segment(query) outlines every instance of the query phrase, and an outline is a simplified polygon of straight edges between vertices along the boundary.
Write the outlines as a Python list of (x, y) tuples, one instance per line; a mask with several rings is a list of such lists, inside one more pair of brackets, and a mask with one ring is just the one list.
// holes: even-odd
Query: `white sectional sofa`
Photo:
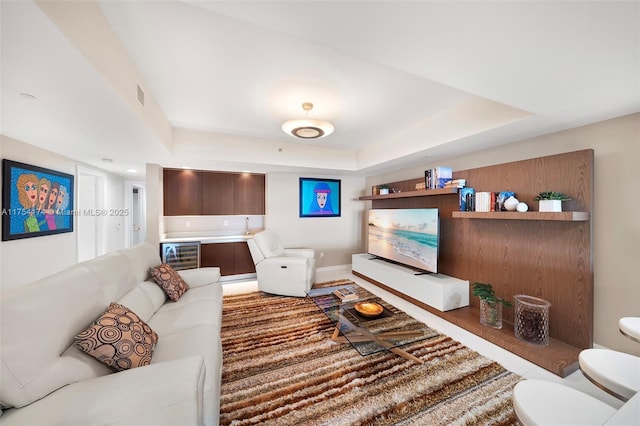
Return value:
[[(150, 244), (144, 243), (135, 247), (108, 254), (93, 260), (77, 264), (59, 273), (27, 285), (1, 293), (0, 301), (0, 425), (201, 425), (217, 425), (219, 416), (219, 397), (222, 362), (220, 334), (222, 306), (222, 292), (219, 267), (179, 271), (190, 288), (175, 303), (167, 299), (162, 289), (150, 278), (149, 269), (160, 264), (158, 249)], [(73, 343), (74, 336), (84, 330), (105, 311), (112, 301), (124, 305), (149, 325), (159, 336), (149, 365), (117, 372), (79, 350)]]

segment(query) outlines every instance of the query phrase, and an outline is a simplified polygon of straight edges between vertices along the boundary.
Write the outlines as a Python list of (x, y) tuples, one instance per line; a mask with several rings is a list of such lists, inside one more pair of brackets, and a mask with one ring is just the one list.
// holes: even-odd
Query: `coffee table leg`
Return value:
[[(392, 343), (387, 341), (362, 327), (356, 326), (347, 319), (340, 315), (340, 319), (337, 324), (332, 335), (331, 340), (338, 342), (345, 343), (350, 341), (344, 336), (339, 336), (340, 332), (339, 326), (340, 324), (340, 320), (344, 320), (347, 324), (360, 332), (363, 336), (358, 338), (358, 341), (373, 341), (386, 348), (390, 351), (406, 359), (422, 365), (424, 361), (405, 351), (397, 347), (393, 347)], [(408, 332), (387, 333), (387, 337), (391, 337), (393, 335), (414, 334), (413, 330)]]
[(399, 348), (391, 348), (390, 351), (404, 358), (412, 361), (416, 363), (423, 364), (425, 360), (422, 360), (403, 350)]
[(338, 337), (340, 333), (339, 327), (337, 326), (336, 326), (333, 333), (330, 339), (335, 341)]

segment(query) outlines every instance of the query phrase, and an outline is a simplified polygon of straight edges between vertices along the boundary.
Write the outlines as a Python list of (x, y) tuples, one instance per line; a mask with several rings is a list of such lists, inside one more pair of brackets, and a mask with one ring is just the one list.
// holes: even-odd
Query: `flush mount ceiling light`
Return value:
[(313, 103), (306, 102), (301, 105), (306, 114), (305, 119), (297, 119), (286, 121), (281, 127), (284, 132), (295, 137), (306, 139), (315, 139), (330, 135), (334, 131), (334, 127), (329, 121), (313, 119), (308, 118), (309, 111), (313, 108)]

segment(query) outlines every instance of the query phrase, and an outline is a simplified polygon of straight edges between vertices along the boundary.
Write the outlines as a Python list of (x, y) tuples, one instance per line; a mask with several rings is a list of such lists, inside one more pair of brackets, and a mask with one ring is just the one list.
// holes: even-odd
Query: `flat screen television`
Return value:
[(437, 273), (438, 267), (439, 237), (439, 212), (437, 208), (420, 208), (416, 209), (369, 209), (368, 232), (368, 253), (374, 256), (414, 268), (423, 271)]

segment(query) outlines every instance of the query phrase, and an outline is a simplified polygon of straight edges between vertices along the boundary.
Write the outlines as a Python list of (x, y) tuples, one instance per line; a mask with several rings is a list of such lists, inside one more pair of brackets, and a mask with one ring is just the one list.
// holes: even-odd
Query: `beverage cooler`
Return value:
[(200, 241), (190, 241), (192, 242), (161, 243), (161, 252), (162, 262), (171, 266), (176, 270), (192, 269), (200, 267)]

